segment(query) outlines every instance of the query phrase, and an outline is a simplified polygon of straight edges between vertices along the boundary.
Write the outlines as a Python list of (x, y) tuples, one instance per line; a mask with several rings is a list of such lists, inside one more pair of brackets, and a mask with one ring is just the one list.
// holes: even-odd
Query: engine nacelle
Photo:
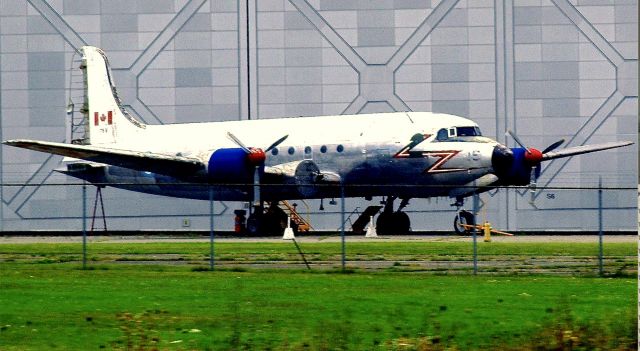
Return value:
[[(210, 180), (214, 182), (236, 184), (247, 183), (253, 183), (253, 179), (255, 170), (255, 166), (250, 161), (245, 151), (240, 148), (224, 148), (216, 150), (210, 155), (207, 167), (207, 174)], [(261, 174), (264, 170), (264, 163), (260, 167)]]
[(509, 168), (504, 173), (499, 175), (503, 182), (510, 185), (517, 185), (521, 186), (529, 184), (531, 179), (531, 168), (535, 166), (536, 178), (540, 175), (541, 168), (539, 162), (536, 164), (532, 164), (532, 162), (527, 159), (527, 150), (523, 148), (511, 148), (513, 155), (513, 162)]
[[(308, 198), (315, 197), (318, 193), (318, 189), (317, 185), (324, 181), (324, 175), (320, 170), (316, 163), (311, 160), (300, 160), (278, 165), (270, 168), (270, 169), (273, 174), (277, 174), (284, 178), (282, 183), (295, 185), (298, 192), (301, 196)], [(334, 178), (340, 176), (334, 175)]]
[(317, 165), (313, 161), (309, 160), (304, 160), (297, 165), (295, 169), (295, 174), (294, 178), (297, 185), (297, 189), (300, 194), (305, 197), (313, 197), (317, 194), (318, 190), (316, 186), (319, 179), (320, 171)]

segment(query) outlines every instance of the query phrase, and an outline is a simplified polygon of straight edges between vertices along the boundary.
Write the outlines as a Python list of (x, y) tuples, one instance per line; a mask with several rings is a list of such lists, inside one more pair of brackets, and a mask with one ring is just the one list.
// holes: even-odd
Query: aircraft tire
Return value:
[(456, 216), (454, 220), (454, 229), (455, 233), (459, 235), (467, 234), (471, 232), (460, 225), (461, 224), (475, 225), (475, 219), (472, 213), (465, 210), (461, 210)]
[(382, 212), (378, 217), (376, 223), (376, 230), (377, 234), (382, 235), (405, 235), (409, 233), (410, 229), (410, 220), (408, 215), (403, 211), (390, 213), (388, 212)]
[(400, 211), (393, 213), (393, 217), (392, 226), (394, 229), (394, 234), (403, 235), (407, 235), (410, 231), (410, 219), (408, 215), (404, 212)]
[[(286, 216), (282, 217), (277, 213), (271, 213), (267, 212), (261, 216), (257, 216), (253, 214), (248, 217), (246, 224), (246, 230), (247, 236), (253, 237), (258, 236), (274, 236), (283, 235), (286, 224)], [(297, 226), (292, 222), (292, 228), (294, 229), (294, 233), (297, 232)]]
[(393, 230), (393, 213), (389, 212), (383, 212), (378, 215), (376, 222), (376, 231), (378, 235), (390, 235)]

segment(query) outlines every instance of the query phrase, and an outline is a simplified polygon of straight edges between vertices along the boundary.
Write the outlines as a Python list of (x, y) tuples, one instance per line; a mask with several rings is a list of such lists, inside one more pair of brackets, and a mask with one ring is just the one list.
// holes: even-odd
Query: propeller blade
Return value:
[(537, 172), (536, 167), (531, 167), (530, 179), (529, 188), (530, 194), (530, 198), (529, 202), (532, 206), (534, 203), (537, 186)]
[(252, 153), (251, 152), (251, 150), (247, 147), (234, 135), (230, 132), (227, 132), (227, 137), (231, 140), (248, 154)]
[(542, 153), (543, 155), (557, 148), (565, 142), (565, 139), (561, 139), (550, 145), (542, 151)]
[(567, 148), (557, 151), (553, 151), (543, 154), (543, 161), (559, 158), (567, 157), (576, 155), (581, 154), (588, 153), (631, 145), (634, 142), (628, 141), (624, 141), (622, 142), (613, 142), (600, 144), (586, 145)]
[(529, 151), (528, 147), (525, 146), (517, 136), (517, 135), (510, 130), (509, 131), (508, 129), (506, 134), (512, 137), (519, 146)]
[(253, 183), (254, 187), (254, 203), (260, 204), (259, 203), (261, 199), (260, 194), (260, 188), (259, 186), (261, 182), (260, 172), (260, 168), (255, 166), (254, 173)]
[(279, 145), (283, 142), (288, 138), (288, 135), (285, 135), (276, 141), (267, 148), (265, 149), (265, 153), (270, 151)]

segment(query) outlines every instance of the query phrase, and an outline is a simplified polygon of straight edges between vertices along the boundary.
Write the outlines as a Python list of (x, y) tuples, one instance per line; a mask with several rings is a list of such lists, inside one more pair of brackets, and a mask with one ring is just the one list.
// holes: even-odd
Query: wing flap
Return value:
[(6, 145), (59, 155), (101, 163), (128, 168), (140, 171), (146, 171), (173, 176), (189, 176), (205, 169), (205, 166), (199, 159), (155, 153), (116, 149), (91, 145), (80, 145), (21, 139), (23, 140), (10, 140), (3, 142)]

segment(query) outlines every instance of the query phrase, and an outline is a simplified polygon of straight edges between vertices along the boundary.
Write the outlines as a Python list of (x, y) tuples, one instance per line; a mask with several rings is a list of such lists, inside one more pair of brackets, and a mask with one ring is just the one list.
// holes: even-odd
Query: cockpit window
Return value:
[(480, 129), (476, 126), (469, 126), (467, 127), (457, 127), (443, 128), (439, 130), (436, 137), (436, 141), (441, 142), (494, 142), (490, 139), (486, 138), (482, 136)]
[(457, 136), (481, 136), (481, 133), (478, 127), (457, 127)]
[(446, 141), (448, 138), (448, 133), (447, 129), (443, 128), (438, 131), (436, 138), (437, 141)]

